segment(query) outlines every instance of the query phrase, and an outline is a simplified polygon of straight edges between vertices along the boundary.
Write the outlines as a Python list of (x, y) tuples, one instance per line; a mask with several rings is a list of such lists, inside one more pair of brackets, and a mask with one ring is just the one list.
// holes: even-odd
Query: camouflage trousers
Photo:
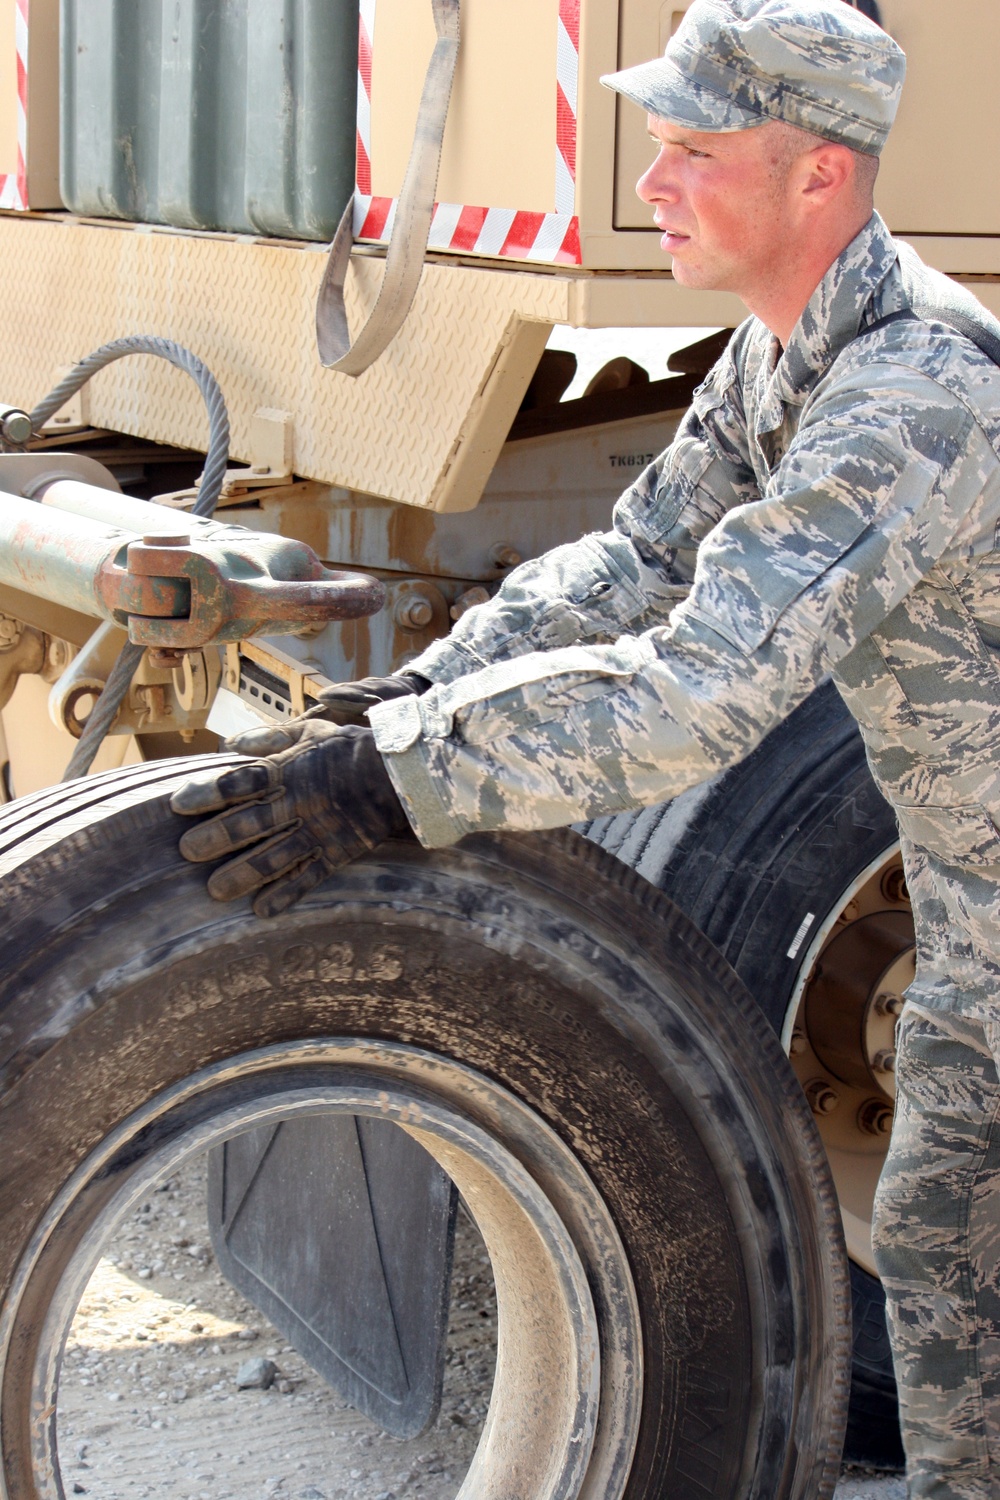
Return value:
[(876, 1261), (886, 1292), (911, 1500), (1000, 1500), (1000, 1021), (976, 1021), (954, 1013), (925, 1010), (911, 1003), (903, 1014), (898, 1034), (896, 1115), (890, 1150), (877, 1192), (873, 1236)]

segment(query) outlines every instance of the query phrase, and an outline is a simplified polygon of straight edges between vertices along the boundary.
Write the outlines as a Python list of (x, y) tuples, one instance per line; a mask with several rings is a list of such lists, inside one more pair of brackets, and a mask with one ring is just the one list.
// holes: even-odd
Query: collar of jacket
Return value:
[(781, 425), (785, 406), (802, 406), (810, 393), (842, 350), (856, 338), (862, 327), (903, 305), (903, 298), (879, 295), (897, 266), (897, 250), (888, 229), (878, 213), (874, 213), (867, 225), (827, 270), (804, 310), (781, 357), (775, 363), (778, 342), (769, 334), (771, 348), (765, 366), (770, 372), (757, 426), (759, 432), (773, 431)]

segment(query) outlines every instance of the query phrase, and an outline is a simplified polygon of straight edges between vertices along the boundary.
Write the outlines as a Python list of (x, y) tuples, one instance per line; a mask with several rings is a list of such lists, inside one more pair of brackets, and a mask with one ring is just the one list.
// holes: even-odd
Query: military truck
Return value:
[[(473, 1215), (490, 1251), (501, 1316), (493, 1399), (463, 1496), (814, 1495), (831, 1488), (842, 1450), (865, 1461), (899, 1463), (894, 1387), (869, 1233), (872, 1194), (892, 1123), (895, 1024), (913, 968), (913, 928), (894, 824), (838, 698), (824, 686), (744, 764), (676, 801), (552, 837), (475, 837), (444, 853), (391, 844), (274, 925), (210, 906), (200, 873), (182, 865), (168, 792), (232, 731), (302, 712), (328, 683), (400, 669), (527, 558), (609, 522), (616, 495), (663, 446), (744, 309), (729, 295), (690, 293), (672, 281), (634, 184), (650, 154), (641, 116), (598, 85), (599, 74), (658, 53), (685, 11), (681, 0), (461, 0), (299, 2), (5, 0), (1, 184), (0, 641), (4, 894), (0, 1442), (9, 1496), (59, 1495), (59, 1357), (78, 1297), (115, 1223), (183, 1158), (210, 1151), (209, 1216), (219, 1265), (339, 1392), (393, 1434), (420, 1432), (438, 1408), (456, 1203)], [(1000, 18), (983, 0), (856, 0), (906, 48), (911, 74), (877, 189), (889, 226), (1000, 313), (1000, 208), (982, 190), (981, 165), (1000, 149), (1000, 117), (988, 79)], [(616, 351), (572, 397), (568, 330), (608, 330)], [(695, 331), (654, 379), (635, 356), (637, 330)], [(337, 272), (326, 255), (346, 199)]]

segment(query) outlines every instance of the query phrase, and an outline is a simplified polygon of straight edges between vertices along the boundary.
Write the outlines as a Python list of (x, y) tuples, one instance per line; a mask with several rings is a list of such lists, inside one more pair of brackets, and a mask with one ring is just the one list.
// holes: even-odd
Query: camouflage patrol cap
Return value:
[(844, 0), (694, 0), (662, 57), (601, 78), (602, 82), (656, 116), (697, 131), (732, 132), (779, 120), (868, 154), (880, 154), (894, 120), (905, 73), (905, 54), (880, 26)]

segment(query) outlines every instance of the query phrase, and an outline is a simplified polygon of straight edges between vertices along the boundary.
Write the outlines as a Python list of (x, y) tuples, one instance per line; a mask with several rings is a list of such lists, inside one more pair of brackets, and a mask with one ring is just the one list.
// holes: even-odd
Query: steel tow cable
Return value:
[[(101, 369), (125, 356), (141, 353), (163, 358), (195, 379), (204, 398), (209, 420), (209, 442), (193, 515), (210, 519), (221, 492), (228, 463), (230, 431), (227, 408), (219, 383), (201, 360), (189, 350), (167, 339), (148, 335), (134, 335), (107, 343), (79, 363), (31, 412), (32, 431), (38, 434), (46, 422)], [(146, 648), (128, 641), (121, 651), (98, 698), (62, 778), (65, 783), (87, 774), (100, 746), (118, 714)]]

